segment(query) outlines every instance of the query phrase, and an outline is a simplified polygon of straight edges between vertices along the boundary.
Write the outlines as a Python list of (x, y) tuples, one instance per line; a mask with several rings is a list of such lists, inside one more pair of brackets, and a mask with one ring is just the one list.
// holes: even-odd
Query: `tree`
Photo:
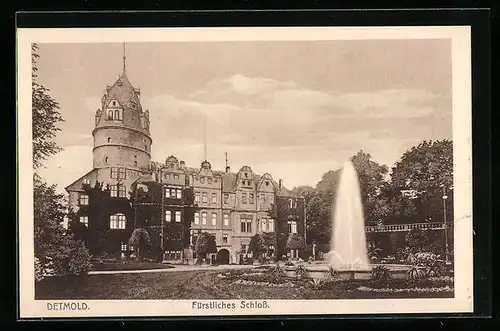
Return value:
[(206, 258), (206, 255), (212, 253), (217, 253), (217, 249), (216, 245), (215, 236), (212, 234), (205, 232), (203, 232), (198, 235), (195, 247), (195, 252), (199, 261), (200, 261), (200, 257), (202, 258)]
[(129, 241), (129, 245), (133, 245), (136, 252), (136, 258), (139, 260), (143, 259), (142, 258), (142, 252), (147, 250), (150, 247), (151, 243), (150, 237), (147, 231), (143, 228), (136, 228), (132, 233), (130, 238)]
[(357, 172), (360, 187), (360, 191), (366, 225), (375, 225), (380, 219), (384, 219), (388, 214), (388, 206), (387, 202), (381, 194), (383, 188), (386, 182), (386, 178), (388, 174), (388, 167), (384, 165), (381, 165), (374, 161), (369, 153), (366, 153), (361, 150), (351, 158), (351, 160)]
[(261, 254), (264, 250), (264, 245), (263, 238), (261, 235), (257, 233), (251, 239), (249, 245), (249, 250), (251, 251), (254, 258), (259, 258)]
[(42, 181), (39, 176), (35, 174), (34, 179), (34, 243), (35, 255), (42, 260), (47, 256), (51, 255), (62, 244), (65, 239), (65, 235), (64, 230), (60, 224), (63, 222), (65, 214), (65, 208), (63, 204), (63, 195), (55, 193), (55, 185), (49, 185)]
[[(451, 140), (443, 140), (441, 141), (424, 141), (417, 146), (415, 146), (405, 152), (401, 158), (392, 169), (391, 184), (393, 196), (398, 196), (400, 204), (412, 205), (414, 210), (412, 219), (406, 219), (406, 222), (421, 222), (427, 220), (442, 221), (443, 217), (443, 188), (448, 198), (447, 200), (446, 211), (449, 220), (453, 220), (453, 145)], [(406, 206), (399, 206), (402, 210)]]
[(32, 128), (33, 150), (33, 166), (35, 169), (41, 167), (44, 160), (62, 150), (53, 140), (60, 129), (57, 125), (64, 120), (59, 111), (60, 107), (58, 102), (49, 95), (50, 90), (38, 82), (37, 68), (38, 48), (38, 44), (32, 44), (32, 107)]
[(429, 247), (429, 239), (426, 232), (418, 228), (414, 228), (409, 231), (406, 235), (405, 240), (405, 246), (409, 253), (414, 253), (427, 251)]
[(288, 238), (286, 245), (286, 248), (291, 250), (293, 249), (294, 250), (303, 249), (305, 246), (304, 237), (297, 233), (291, 233)]

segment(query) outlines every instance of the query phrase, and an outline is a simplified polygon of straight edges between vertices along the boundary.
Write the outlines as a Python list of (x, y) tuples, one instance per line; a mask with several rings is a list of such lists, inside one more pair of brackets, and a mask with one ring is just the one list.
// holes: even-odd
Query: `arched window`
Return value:
[(108, 156), (107, 158), (106, 156), (104, 160), (107, 165), (108, 162)]
[(149, 150), (148, 149), (146, 144), (144, 148), (145, 148), (145, 151)]
[(114, 111), (110, 110), (108, 112), (108, 120), (113, 120), (113, 112)]
[(121, 113), (120, 115), (120, 110), (115, 110), (115, 119), (117, 120), (121, 120), (121, 115), (120, 117)]
[(108, 144), (109, 143), (111, 142), (111, 138), (109, 136), (107, 139)]
[(137, 167), (137, 161), (134, 161), (134, 166)]

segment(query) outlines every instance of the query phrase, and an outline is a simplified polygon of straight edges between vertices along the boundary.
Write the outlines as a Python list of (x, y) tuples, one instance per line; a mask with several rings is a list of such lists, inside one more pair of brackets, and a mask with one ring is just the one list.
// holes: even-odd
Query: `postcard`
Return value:
[(473, 312), (471, 88), (471, 43), (469, 26), (423, 27), (139, 28), (17, 29), (19, 206), (18, 236), (19, 312), (20, 318), (227, 316), (453, 313)]

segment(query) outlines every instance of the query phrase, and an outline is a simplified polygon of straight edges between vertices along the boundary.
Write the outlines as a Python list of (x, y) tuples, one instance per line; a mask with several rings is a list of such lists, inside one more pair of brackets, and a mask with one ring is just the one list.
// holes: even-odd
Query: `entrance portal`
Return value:
[(226, 249), (221, 249), (217, 254), (217, 262), (220, 264), (229, 264), (229, 257), (230, 255), (228, 250)]

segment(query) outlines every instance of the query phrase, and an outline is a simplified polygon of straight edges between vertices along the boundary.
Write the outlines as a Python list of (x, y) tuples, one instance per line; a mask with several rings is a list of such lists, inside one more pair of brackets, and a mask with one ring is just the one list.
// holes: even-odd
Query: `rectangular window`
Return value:
[(81, 194), (79, 199), (79, 203), (82, 207), (83, 206), (89, 205), (89, 196), (85, 194)]
[(170, 178), (170, 174), (165, 174), (165, 176), (164, 176), (166, 180), (169, 180)]
[(198, 212), (197, 211), (194, 215), (194, 222), (195, 224), (199, 224), (200, 218), (200, 213)]
[(201, 193), (197, 192), (195, 194), (195, 202), (200, 202), (200, 194)]
[(176, 197), (177, 199), (181, 199), (182, 197), (182, 191), (181, 189), (177, 189), (176, 193)]
[(207, 178), (207, 180), (208, 184), (212, 184), (212, 178)]
[(204, 183), (205, 181), (205, 177), (200, 177), (200, 183)]
[(224, 226), (229, 226), (229, 214), (224, 214)]
[(125, 215), (121, 214), (113, 214), (115, 215), (110, 215), (110, 229), (125, 229), (126, 227), (126, 219)]
[(88, 178), (84, 178), (83, 180), (83, 184), (89, 185), (90, 183), (90, 179)]
[(241, 251), (246, 254), (247, 252), (247, 246), (244, 244), (242, 244), (241, 247)]
[(274, 232), (274, 219), (269, 219), (268, 222), (268, 232)]
[(177, 222), (181, 222), (181, 213), (180, 211), (176, 211), (175, 214), (175, 221)]
[(170, 192), (170, 190), (171, 189), (167, 188), (165, 190), (165, 196), (166, 198), (170, 198), (171, 197)]
[(216, 213), (212, 213), (212, 225), (214, 225), (214, 227), (217, 223), (217, 215)]
[(110, 185), (110, 196), (113, 197), (117, 197), (118, 195), (118, 186), (116, 185)]
[(262, 232), (266, 232), (267, 230), (267, 219), (263, 218), (261, 220), (261, 230)]
[(172, 211), (168, 210), (166, 211), (165, 212), (165, 221), (167, 222), (171, 222), (171, 212)]
[(245, 204), (247, 203), (247, 193), (242, 193), (242, 203)]
[(175, 174), (174, 173), (174, 178), (175, 180), (179, 179), (179, 175)]
[(228, 234), (224, 233), (222, 239), (223, 244), (227, 244), (228, 242)]
[(254, 202), (254, 195), (255, 194), (251, 193), (249, 195), (249, 203), (253, 204)]
[(122, 185), (119, 185), (118, 188), (118, 197), (126, 197), (126, 186)]
[(252, 232), (252, 218), (241, 218), (241, 232)]
[(289, 233), (297, 233), (297, 222), (295, 221), (288, 221), (288, 225)]
[(202, 212), (202, 224), (205, 225), (207, 224), (207, 214), (206, 212)]
[(289, 199), (289, 208), (293, 208), (293, 200), (291, 199)]
[(217, 203), (217, 195), (216, 193), (212, 193), (211, 196), (211, 202), (213, 203)]
[(203, 192), (202, 195), (202, 201), (203, 203), (207, 203), (208, 201), (208, 194), (207, 192)]
[(118, 168), (118, 179), (125, 179), (126, 177), (126, 169), (124, 168)]
[(88, 216), (80, 216), (79, 221), (80, 219), (80, 223), (84, 224), (87, 228), (88, 226)]
[(269, 255), (270, 256), (274, 256), (274, 253), (275, 249), (273, 245), (269, 245), (267, 251), (267, 252)]
[(118, 168), (116, 168), (112, 167), (111, 170), (111, 178), (116, 178), (114, 179), (118, 178)]
[(229, 194), (225, 193), (224, 196), (224, 204), (228, 204), (229, 202)]
[(121, 242), (121, 251), (123, 252), (127, 251), (127, 244), (126, 244), (123, 242)]

